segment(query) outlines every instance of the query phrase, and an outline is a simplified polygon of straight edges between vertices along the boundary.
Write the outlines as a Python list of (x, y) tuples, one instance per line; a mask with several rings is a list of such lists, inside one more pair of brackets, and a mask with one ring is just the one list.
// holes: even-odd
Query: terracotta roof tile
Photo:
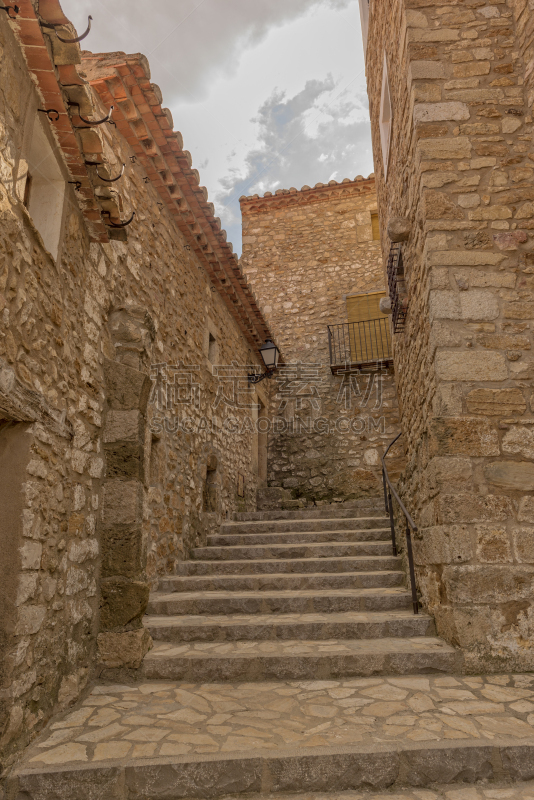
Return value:
[[(67, 114), (68, 99), (63, 87), (90, 84), (106, 108), (113, 104), (115, 108), (113, 118), (119, 132), (128, 142), (159, 196), (162, 206), (170, 215), (201, 263), (249, 342), (257, 350), (269, 334), (269, 329), (229, 244), (204, 187), (200, 186), (200, 174), (193, 167), (190, 152), (184, 151), (181, 133), (172, 131), (172, 115), (162, 104), (161, 89), (151, 82), (150, 68), (145, 55), (118, 52), (99, 54), (81, 51), (78, 45), (70, 45), (66, 48), (55, 48), (54, 31), (42, 29), (31, 0), (19, 0), (20, 12), (15, 23), (30, 71), (36, 76), (45, 108), (56, 108), (60, 113), (59, 121), (51, 123), (71, 175), (82, 184), (77, 195), (93, 241), (108, 242), (108, 231), (91, 182), (93, 169), (84, 162), (103, 163), (102, 133), (96, 128), (77, 129), (72, 125), (83, 124), (78, 117)], [(47, 22), (71, 26), (58, 0), (39, 0), (40, 19)], [(52, 45), (53, 58), (62, 63), (54, 64), (45, 42), (47, 36)], [(109, 198), (100, 198), (113, 217)], [(80, 73), (74, 64), (81, 62)]]

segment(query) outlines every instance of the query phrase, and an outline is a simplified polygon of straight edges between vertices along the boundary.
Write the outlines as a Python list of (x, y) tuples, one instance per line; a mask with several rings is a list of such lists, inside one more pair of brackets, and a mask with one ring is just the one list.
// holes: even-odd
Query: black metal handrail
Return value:
[(389, 477), (385, 461), (387, 455), (392, 446), (398, 441), (402, 434), (402, 431), (388, 446), (382, 458), (382, 469), (385, 509), (389, 515), (392, 541), (393, 551), (394, 556), (398, 555), (396, 540), (392, 496), (396, 500), (406, 520), (406, 530), (407, 552), (409, 566), (413, 611), (415, 615), (419, 613), (419, 603), (417, 593), (411, 534), (419, 530), (398, 494)]
[(391, 335), (388, 316), (383, 318), (347, 323), (342, 323), (328, 326), (328, 336), (331, 368), (333, 372), (337, 370), (372, 365), (381, 366), (386, 365), (392, 361)]

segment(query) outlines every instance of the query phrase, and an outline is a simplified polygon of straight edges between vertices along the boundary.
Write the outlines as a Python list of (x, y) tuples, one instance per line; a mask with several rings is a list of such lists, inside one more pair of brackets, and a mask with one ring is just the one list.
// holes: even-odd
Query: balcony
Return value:
[(389, 318), (385, 316), (379, 319), (374, 319), (358, 322), (352, 322), (328, 326), (328, 333), (330, 357), (330, 365), (332, 374), (358, 369), (382, 369), (392, 365), (393, 361), (392, 354), (390, 325)]

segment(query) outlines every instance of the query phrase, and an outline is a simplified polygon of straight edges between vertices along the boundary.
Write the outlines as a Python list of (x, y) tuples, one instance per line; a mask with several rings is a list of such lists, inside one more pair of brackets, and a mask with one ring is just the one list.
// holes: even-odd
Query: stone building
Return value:
[(335, 181), (301, 189), (279, 190), (261, 197), (242, 197), (243, 251), (241, 263), (284, 354), (285, 363), (271, 382), (271, 410), (272, 426), (269, 433), (268, 502), (279, 502), (281, 497), (317, 502), (341, 501), (379, 495), (381, 489), (380, 456), (398, 431), (395, 386), (391, 366), (389, 320), (379, 311), (378, 300), (386, 293), (378, 226), (374, 176), (365, 179), (360, 176), (354, 180)]
[(392, 246), (402, 254), (407, 312), (404, 330), (393, 337), (394, 364), (408, 466), (402, 477), (402, 496), (420, 528), (416, 545), (417, 579), (424, 606), (435, 616), (439, 633), (463, 651), (468, 669), (532, 669), (534, 664), (533, 593), (534, 543), (534, 449), (532, 328), (534, 315), (534, 208), (532, 127), (534, 32), (533, 5), (525, 0), (465, 0), (447, 3), (437, 0), (360, 0), (366, 49), (366, 62), (382, 245), (386, 258)]
[(265, 459), (253, 421), (268, 402), (261, 385), (251, 390), (246, 379), (248, 370), (259, 370), (258, 348), (271, 334), (187, 152), (142, 55), (83, 53), (57, 0), (23, 0), (0, 15), (0, 507), (2, 538), (0, 566), (2, 695), (0, 731), (4, 767), (54, 712), (73, 702), (99, 668), (138, 667), (151, 642), (141, 622), (151, 585), (169, 573), (233, 511), (255, 509), (257, 486), (265, 477)]

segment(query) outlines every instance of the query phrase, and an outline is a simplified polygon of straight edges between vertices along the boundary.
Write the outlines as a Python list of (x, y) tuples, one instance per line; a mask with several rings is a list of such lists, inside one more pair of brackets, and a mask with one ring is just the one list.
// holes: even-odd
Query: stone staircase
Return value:
[(239, 514), (180, 566), (178, 575), (164, 578), (151, 598), (146, 623), (156, 643), (136, 676), (106, 676), (73, 708), (53, 719), (0, 789), (2, 800), (271, 800), (534, 800), (534, 675), (463, 676), (458, 652), (434, 636), (433, 620), (423, 613), (414, 616), (399, 559), (392, 557), (388, 523), (379, 504), (370, 502), (300, 511)]
[(455, 671), (459, 654), (435, 635), (433, 620), (425, 614), (414, 615), (400, 559), (393, 557), (389, 524), (381, 503), (367, 501), (357, 505), (294, 511), (260, 512), (235, 515), (235, 520), (222, 524), (220, 534), (208, 537), (207, 546), (194, 550), (192, 560), (181, 563), (177, 575), (162, 579), (157, 592), (152, 593), (145, 622), (156, 644), (144, 661), (144, 677), (154, 679), (209, 681), (229, 680), (233, 681), (307, 679)]

